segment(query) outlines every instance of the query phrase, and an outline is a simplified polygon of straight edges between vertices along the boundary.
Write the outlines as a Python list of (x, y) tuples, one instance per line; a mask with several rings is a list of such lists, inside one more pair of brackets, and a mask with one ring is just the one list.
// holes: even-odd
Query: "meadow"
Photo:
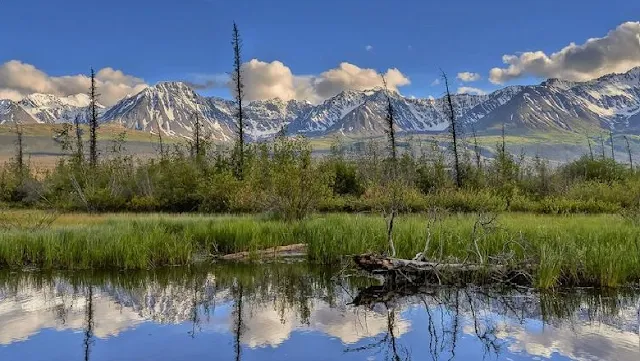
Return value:
[[(33, 222), (46, 214), (30, 211), (16, 211), (3, 214), (4, 218), (19, 221), (20, 226), (6, 226), (0, 237), (0, 268), (85, 269), (147, 269), (165, 266), (190, 265), (211, 261), (215, 256), (243, 251), (253, 251), (281, 245), (308, 243), (308, 260), (313, 263), (341, 265), (352, 255), (369, 252), (381, 253), (388, 252), (385, 218), (372, 214), (316, 214), (299, 221), (274, 220), (261, 216), (150, 214), (61, 214), (45, 227)], [(417, 214), (401, 216), (396, 221), (394, 238), (398, 257), (411, 258), (424, 250), (428, 223), (432, 237), (426, 258), (435, 261), (468, 261), (476, 264), (509, 254), (508, 264), (518, 265), (524, 262), (534, 265), (531, 284), (541, 290), (565, 286), (591, 286), (616, 287), (639, 283), (640, 279), (640, 228), (634, 220), (616, 215), (542, 215), (519, 213), (499, 214), (490, 230), (474, 231), (476, 216), (469, 214), (443, 214), (434, 219), (433, 215)], [(479, 253), (474, 246), (477, 241)]]

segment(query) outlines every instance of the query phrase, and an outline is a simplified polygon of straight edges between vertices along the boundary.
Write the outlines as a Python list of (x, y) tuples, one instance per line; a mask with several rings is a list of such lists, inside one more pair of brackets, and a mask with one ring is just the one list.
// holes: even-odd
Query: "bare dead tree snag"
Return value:
[(399, 196), (397, 166), (397, 147), (395, 133), (395, 129), (394, 110), (387, 86), (386, 78), (382, 75), (382, 80), (384, 87), (384, 92), (387, 102), (385, 122), (387, 127), (386, 132), (390, 150), (391, 151), (390, 162), (390, 172), (389, 179), (391, 186), (391, 198), (389, 214), (389, 218), (387, 221), (387, 239), (391, 256), (395, 257), (396, 252), (393, 237), (393, 231), (394, 221), (398, 211), (399, 205)]
[(82, 136), (82, 131), (80, 127), (80, 118), (78, 114), (74, 119), (74, 123), (76, 140), (76, 160), (78, 164), (81, 164), (84, 160), (84, 150)]
[(387, 102), (386, 111), (387, 111), (385, 119), (387, 128), (386, 131), (391, 152), (391, 159), (394, 164), (397, 160), (397, 150), (395, 130), (394, 116), (394, 112), (391, 99), (388, 92), (387, 83), (383, 74), (382, 79), (384, 87), (385, 94)]
[(481, 153), (477, 138), (477, 134), (475, 128), (476, 127), (472, 124), (471, 126), (474, 143), (474, 149), (476, 165), (477, 169), (481, 169)]
[(199, 160), (202, 158), (204, 151), (202, 141), (202, 126), (200, 118), (198, 112), (196, 111), (193, 116), (193, 128), (191, 148), (192, 157), (197, 160)]
[(98, 118), (97, 97), (100, 95), (97, 93), (95, 72), (93, 68), (91, 68), (91, 84), (89, 96), (90, 97), (89, 114), (90, 141), (89, 148), (89, 161), (91, 166), (94, 167), (97, 165), (98, 159), (97, 140)]
[(242, 73), (242, 61), (241, 57), (242, 43), (237, 24), (233, 23), (232, 43), (234, 55), (234, 67), (232, 77), (233, 90), (237, 108), (235, 112), (237, 137), (235, 148), (235, 171), (237, 179), (242, 179), (244, 175), (245, 147), (245, 132), (244, 134), (245, 122), (243, 109), (244, 87)]
[(158, 132), (158, 136), (159, 146), (160, 155), (161, 159), (164, 159), (164, 147), (162, 135), (162, 129), (158, 119), (158, 117), (156, 117), (155, 121)]
[(588, 134), (587, 134), (586, 138), (587, 138), (589, 150), (590, 158), (593, 162), (594, 158), (594, 155), (592, 146), (591, 141), (591, 140)]
[(16, 142), (15, 140), (16, 148), (16, 153), (15, 157), (16, 167), (16, 171), (19, 179), (23, 179), (24, 175), (24, 162), (23, 139), (23, 132), (21, 124), (16, 120), (15, 124)]
[(624, 139), (625, 139), (628, 156), (629, 161), (630, 169), (633, 170), (633, 162), (631, 149), (629, 141), (627, 136), (625, 134)]
[(609, 135), (611, 146), (611, 154), (612, 160), (616, 161), (615, 160), (614, 145), (613, 134), (611, 130), (609, 131)]
[(462, 175), (460, 171), (460, 163), (458, 151), (458, 145), (459, 131), (454, 107), (453, 100), (450, 90), (447, 75), (443, 70), (442, 77), (445, 84), (446, 92), (446, 110), (450, 123), (450, 132), (452, 139), (452, 146), (454, 158), (454, 169), (455, 173), (456, 185), (458, 188), (462, 187)]

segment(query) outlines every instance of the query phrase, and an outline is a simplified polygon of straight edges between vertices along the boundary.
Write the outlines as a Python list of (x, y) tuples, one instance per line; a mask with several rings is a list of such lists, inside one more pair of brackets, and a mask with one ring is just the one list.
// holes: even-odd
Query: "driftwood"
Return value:
[(247, 251), (224, 255), (220, 257), (220, 259), (227, 260), (242, 260), (256, 257), (261, 259), (270, 258), (293, 258), (306, 256), (307, 252), (307, 244), (293, 244), (295, 245), (280, 246), (262, 250), (254, 251)]
[(507, 281), (520, 284), (528, 283), (529, 266), (517, 267), (510, 267), (506, 265), (496, 264), (442, 263), (403, 259), (388, 257), (372, 254), (355, 255), (353, 260), (359, 268), (375, 275), (384, 275), (386, 285), (397, 285), (398, 281), (420, 284), (436, 283), (441, 284), (452, 284), (471, 281), (478, 283), (484, 283), (500, 281)]

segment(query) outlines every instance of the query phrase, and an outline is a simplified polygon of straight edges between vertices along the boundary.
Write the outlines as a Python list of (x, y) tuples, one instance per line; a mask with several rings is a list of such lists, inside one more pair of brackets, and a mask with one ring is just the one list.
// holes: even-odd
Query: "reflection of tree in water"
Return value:
[(89, 361), (91, 351), (91, 347), (94, 341), (93, 338), (94, 319), (93, 296), (93, 286), (89, 286), (86, 298), (85, 317), (85, 325), (83, 345), (84, 357), (84, 361)]
[(385, 304), (384, 305), (387, 315), (386, 319), (387, 323), (386, 332), (381, 336), (369, 343), (361, 347), (347, 348), (344, 352), (359, 352), (367, 350), (377, 350), (380, 352), (384, 352), (385, 359), (394, 361), (411, 360), (411, 355), (409, 349), (398, 342), (396, 334), (398, 329), (397, 322), (399, 311), (392, 306)]
[(242, 334), (244, 330), (243, 319), (243, 288), (242, 284), (238, 284), (233, 287), (234, 308), (233, 312), (234, 320), (234, 325), (233, 329), (234, 335), (234, 353), (236, 361), (240, 361), (242, 348), (241, 343)]
[[(201, 324), (209, 322), (210, 309), (215, 309), (216, 301), (233, 304), (230, 329), (234, 337), (232, 346), (237, 360), (241, 358), (243, 350), (242, 345), (251, 334), (250, 317), (271, 307), (279, 314), (282, 322), (293, 322), (297, 326), (311, 323), (315, 308), (328, 306), (337, 314), (375, 309), (379, 315), (377, 321), (386, 320), (386, 328), (375, 330), (383, 333), (369, 339), (370, 343), (359, 348), (349, 348), (349, 352), (379, 351), (386, 359), (395, 361), (412, 359), (409, 346), (400, 335), (404, 333), (401, 312), (409, 306), (422, 305), (426, 314), (425, 325), (413, 324), (412, 329), (424, 327), (430, 338), (423, 343), (428, 349), (432, 360), (454, 360), (463, 334), (470, 334), (478, 340), (484, 349), (485, 356), (503, 353), (505, 339), (496, 336), (503, 326), (495, 315), (504, 315), (511, 322), (522, 322), (526, 319), (540, 319), (547, 324), (565, 327), (572, 322), (592, 321), (620, 325), (620, 309), (637, 305), (638, 295), (617, 292), (609, 294), (581, 292), (549, 293), (538, 294), (525, 290), (496, 290), (474, 287), (452, 288), (406, 285), (362, 287), (371, 284), (355, 278), (340, 279), (330, 270), (303, 264), (289, 264), (263, 265), (246, 265), (216, 266), (210, 268), (183, 270), (176, 269), (109, 275), (75, 273), (62, 275), (30, 274), (3, 278), (0, 273), (0, 292), (10, 293), (20, 288), (52, 289), (44, 293), (57, 297), (61, 295), (62, 304), (57, 304), (51, 310), (61, 324), (65, 323), (76, 298), (85, 304), (83, 349), (85, 360), (89, 360), (96, 333), (101, 334), (94, 324), (94, 317), (100, 317), (100, 299), (107, 296), (145, 318), (163, 323), (192, 322), (190, 337), (197, 337)], [(362, 317), (362, 325), (373, 324)]]

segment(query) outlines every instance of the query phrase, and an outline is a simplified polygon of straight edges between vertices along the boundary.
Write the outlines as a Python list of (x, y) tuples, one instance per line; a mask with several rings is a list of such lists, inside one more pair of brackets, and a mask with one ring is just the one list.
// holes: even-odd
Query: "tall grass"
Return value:
[[(79, 224), (70, 225), (67, 214), (47, 229), (8, 229), (0, 234), (0, 268), (19, 268), (30, 266), (48, 269), (145, 269), (170, 265), (189, 265), (202, 256), (255, 250), (281, 245), (308, 243), (308, 260), (329, 265), (344, 256), (368, 252), (384, 253), (387, 247), (384, 218), (373, 215), (339, 214), (317, 215), (302, 221), (289, 222), (249, 216), (216, 216), (152, 215), (138, 216), (122, 214), (90, 217), (78, 215)], [(473, 247), (473, 238), (477, 240), (483, 259), (511, 254), (506, 262), (517, 264), (527, 263), (534, 266), (533, 285), (543, 289), (564, 285), (587, 285), (615, 287), (640, 281), (640, 228), (622, 217), (613, 215), (577, 215), (557, 216), (507, 213), (499, 216), (495, 230), (472, 235), (475, 219), (474, 215), (456, 214), (444, 218), (431, 228), (432, 238), (427, 256), (431, 259), (477, 262), (477, 253)], [(427, 219), (419, 215), (399, 217), (393, 230), (398, 257), (411, 258), (424, 249)]]

